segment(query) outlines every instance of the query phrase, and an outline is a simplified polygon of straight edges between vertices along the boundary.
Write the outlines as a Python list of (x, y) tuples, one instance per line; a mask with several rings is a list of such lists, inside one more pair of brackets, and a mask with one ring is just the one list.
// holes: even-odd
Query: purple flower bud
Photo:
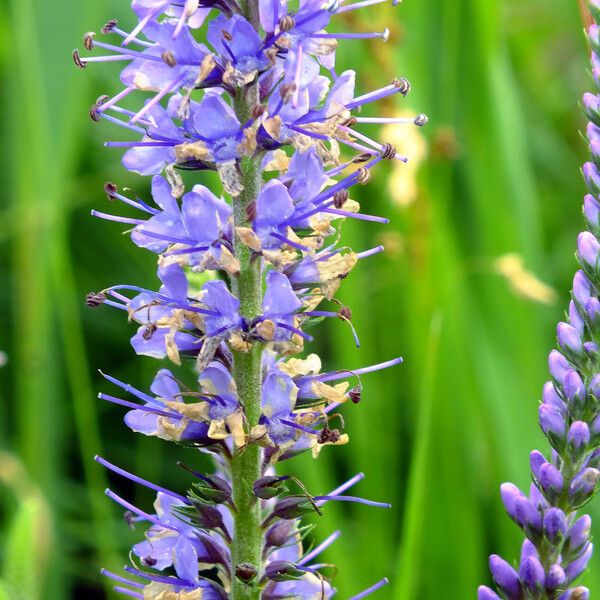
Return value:
[(557, 327), (557, 339), (559, 344), (564, 351), (569, 351), (578, 354), (582, 352), (582, 342), (581, 337), (577, 330), (572, 326), (564, 322), (560, 322)]
[(542, 400), (544, 404), (547, 404), (557, 409), (563, 414), (567, 406), (565, 404), (558, 394), (554, 385), (552, 382), (546, 382), (543, 389)]
[(582, 586), (577, 586), (579, 587), (568, 590), (563, 594), (559, 598), (559, 600), (589, 600), (589, 590)]
[[(589, 93), (585, 93), (583, 97), (583, 109), (586, 116), (589, 120), (595, 123), (600, 123), (600, 111), (599, 100), (597, 96), (593, 94)], [(590, 191), (594, 192), (590, 188)]]
[(588, 467), (600, 469), (600, 448), (596, 448), (586, 459), (584, 465)]
[[(595, 164), (591, 162), (586, 162), (583, 166), (582, 170), (587, 187), (592, 195), (597, 196), (600, 192), (600, 174)], [(592, 109), (596, 115), (596, 119), (589, 119), (595, 122), (600, 122), (600, 116), (598, 113), (598, 97), (594, 96), (593, 104), (587, 106), (593, 106)], [(584, 95), (584, 105), (586, 99)]]
[(592, 357), (598, 354), (599, 352), (599, 346), (595, 342), (591, 342), (590, 341), (583, 343), (583, 350), (588, 356)]
[(544, 461), (544, 464), (540, 466), (538, 480), (544, 493), (549, 499), (554, 500), (561, 494), (564, 485), (563, 478), (559, 470), (552, 464)]
[(550, 373), (555, 380), (562, 384), (564, 377), (568, 371), (572, 369), (572, 367), (564, 356), (556, 350), (552, 350), (549, 355), (549, 359), (548, 361)]
[(572, 369), (568, 371), (563, 380), (563, 389), (568, 403), (576, 407), (581, 407), (584, 403), (586, 395), (586, 390), (582, 378), (576, 370)]
[(567, 583), (571, 582), (581, 575), (586, 568), (593, 552), (593, 544), (588, 543), (583, 552), (573, 561), (564, 568), (567, 579)]
[(569, 445), (574, 452), (578, 454), (589, 444), (590, 438), (590, 431), (587, 423), (580, 421), (574, 421), (570, 427), (567, 438)]
[(552, 508), (545, 512), (543, 521), (544, 525), (544, 533), (548, 540), (554, 545), (558, 545), (564, 538), (568, 528), (566, 516), (563, 511), (557, 508)]
[(577, 331), (580, 336), (583, 334), (585, 327), (585, 323), (577, 308), (576, 302), (572, 301), (569, 304), (569, 312), (568, 310), (569, 318), (569, 322)]
[(519, 576), (523, 585), (531, 592), (534, 593), (540, 592), (545, 586), (545, 572), (543, 567), (538, 559), (530, 556), (521, 562), (519, 569)]
[(520, 596), (521, 592), (521, 588), (517, 572), (504, 560), (499, 555), (491, 555), (489, 559), (489, 565), (494, 581), (509, 598), (517, 600)]
[(522, 498), (518, 498), (515, 503), (515, 518), (518, 524), (522, 526), (528, 533), (530, 532), (533, 534), (540, 532), (542, 529), (542, 517), (537, 509), (531, 501), (524, 497)]
[(539, 408), (539, 419), (542, 430), (554, 447), (563, 448), (566, 434), (566, 425), (563, 417), (557, 409), (546, 404), (542, 404)]
[(531, 556), (535, 557), (535, 558), (539, 559), (539, 555), (537, 550), (535, 546), (529, 539), (525, 538), (521, 547), (520, 560), (522, 562), (527, 558)]
[(543, 454), (537, 450), (535, 450), (530, 453), (530, 464), (531, 470), (535, 477), (539, 480), (539, 470), (542, 465), (546, 462), (546, 460)]
[(501, 498), (508, 514), (511, 518), (516, 519), (515, 512), (516, 501), (521, 498), (525, 498), (524, 494), (513, 484), (508, 482), (501, 484), (500, 488)]
[(479, 586), (478, 591), (477, 600), (501, 600), (499, 596), (492, 590), (486, 586)]
[(560, 587), (564, 584), (566, 580), (566, 576), (564, 571), (560, 565), (554, 563), (549, 569), (546, 578), (546, 587), (550, 590), (554, 590)]
[(582, 270), (578, 270), (575, 275), (573, 281), (573, 287), (572, 291), (574, 300), (581, 305), (584, 305), (592, 294), (592, 286), (588, 278)]
[(591, 528), (591, 519), (589, 515), (583, 515), (573, 524), (568, 533), (565, 546), (565, 552), (572, 553), (577, 551), (585, 545), (588, 542)]
[(591, 227), (597, 227), (599, 224), (600, 206), (596, 200), (589, 194), (584, 197), (583, 212), (585, 217)]
[(581, 261), (585, 263), (594, 270), (597, 264), (599, 251), (600, 251), (600, 245), (594, 235), (588, 231), (586, 231), (579, 234), (577, 242), (578, 248), (578, 253)]
[(573, 507), (576, 508), (580, 506), (591, 497), (595, 490), (596, 485), (600, 476), (600, 471), (594, 468), (590, 468), (588, 467), (579, 472), (571, 481), (569, 488), (569, 499)]

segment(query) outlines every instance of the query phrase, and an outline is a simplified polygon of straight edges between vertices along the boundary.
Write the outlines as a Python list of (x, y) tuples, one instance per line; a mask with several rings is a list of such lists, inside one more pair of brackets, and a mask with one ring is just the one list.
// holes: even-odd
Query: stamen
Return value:
[(384, 246), (381, 245), (366, 251), (361, 252), (356, 255), (357, 259), (367, 258), (368, 257), (379, 253), (384, 251)]
[(303, 47), (300, 42), (297, 47), (297, 51), (296, 60), (294, 80), (295, 88), (292, 99), (292, 104), (293, 108), (296, 108), (298, 103), (301, 73), (303, 57)]
[(290, 325), (276, 321), (275, 324), (279, 327), (287, 330), (297, 334), (308, 341), (312, 342), (315, 339), (311, 335), (307, 334), (301, 330)]
[(327, 548), (339, 538), (341, 534), (341, 531), (336, 531), (320, 544), (298, 561), (297, 565), (303, 565), (309, 562)]
[(143, 401), (148, 403), (157, 405), (164, 408), (164, 401), (144, 393), (130, 385), (122, 381), (99, 370), (99, 372), (105, 379), (113, 384)]
[(333, 497), (331, 496), (316, 496), (313, 498), (317, 501), (327, 501), (331, 500), (363, 504), (368, 506), (384, 508), (391, 508), (391, 504), (364, 499), (359, 497), (338, 495)]
[(337, 39), (368, 39), (381, 38), (384, 42), (388, 40), (390, 32), (388, 28), (386, 28), (381, 32), (348, 33), (315, 33), (311, 34), (310, 38)]
[(354, 219), (375, 222), (383, 224), (389, 224), (389, 219), (381, 217), (371, 215), (340, 210), (329, 208), (327, 208), (322, 211), (327, 213)]
[(136, 26), (131, 32), (124, 40), (122, 43), (123, 46), (127, 46), (134, 38), (136, 38), (138, 33), (140, 33), (150, 20), (157, 14), (163, 10), (164, 6), (160, 6), (160, 7), (140, 20)]
[(350, 600), (360, 600), (365, 597), (376, 591), (390, 582), (386, 577), (369, 588), (358, 594), (350, 598)]
[(155, 581), (160, 583), (164, 583), (178, 587), (195, 588), (196, 584), (190, 581), (184, 580), (179, 578), (166, 576), (162, 576), (155, 574), (148, 573), (127, 565), (128, 566), (123, 567), (123, 570), (144, 579), (151, 581)]
[(144, 595), (125, 588), (121, 586), (116, 586), (113, 588), (115, 592), (135, 598), (141, 599), (142, 600), (144, 599)]
[(104, 493), (111, 499), (133, 513), (154, 524), (162, 528), (169, 529), (178, 532), (177, 528), (162, 522), (157, 516), (149, 514), (136, 507), (119, 496), (111, 490), (107, 488)]
[(139, 589), (143, 589), (144, 585), (138, 582), (132, 581), (129, 580), (103, 568), (100, 572), (103, 576), (107, 577), (121, 583), (123, 583), (132, 587), (135, 587)]
[(146, 221), (142, 219), (136, 219), (107, 214), (93, 209), (91, 211), (91, 215), (95, 217), (101, 218), (106, 220), (124, 223), (129, 224), (137, 225), (146, 223)]
[(182, 420), (184, 417), (180, 414), (175, 412), (171, 413), (164, 411), (152, 408), (147, 405), (142, 405), (127, 401), (101, 392), (98, 396), (99, 399), (103, 400), (135, 410), (139, 410), (160, 416), (175, 420)]
[[(353, 3), (355, 4), (350, 4), (340, 7), (336, 12), (336, 14), (341, 14), (345, 12), (368, 7), (374, 5), (387, 1), (388, 0), (362, 0), (364, 1)], [(396, 0), (392, 3), (394, 6), (399, 2)]]
[(178, 77), (168, 84), (154, 96), (151, 100), (147, 102), (141, 110), (132, 118), (130, 122), (134, 124), (136, 122), (157, 104), (165, 96), (180, 84), (184, 80), (186, 76), (186, 72), (182, 72)]

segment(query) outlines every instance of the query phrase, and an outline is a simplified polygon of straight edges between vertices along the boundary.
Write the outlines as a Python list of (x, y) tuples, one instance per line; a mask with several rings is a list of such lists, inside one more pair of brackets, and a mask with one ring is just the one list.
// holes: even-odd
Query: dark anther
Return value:
[(361, 401), (362, 397), (362, 386), (358, 385), (354, 387), (348, 392), (348, 395), (350, 399), (354, 404), (358, 404)]
[(338, 441), (340, 437), (340, 431), (337, 429), (331, 429), (326, 425), (320, 432), (318, 436), (317, 435), (317, 440), (319, 444), (323, 444), (329, 442), (334, 443)]
[(358, 176), (357, 182), (362, 185), (366, 184), (370, 179), (371, 175), (369, 170), (363, 167), (357, 170)]
[(257, 104), (255, 105), (254, 105), (251, 112), (251, 116), (253, 120), (256, 120), (262, 116), (266, 111), (267, 110), (267, 106), (263, 104)]
[(253, 564), (249, 563), (243, 563), (236, 566), (235, 573), (237, 578), (244, 583), (249, 583), (254, 580), (257, 574), (257, 569)]
[(104, 185), (104, 191), (106, 194), (109, 200), (115, 200), (118, 189), (117, 185), (111, 182), (106, 182)]
[(125, 522), (128, 526), (129, 528), (134, 529), (135, 527), (135, 516), (133, 512), (128, 510), (124, 513), (123, 517)]
[(358, 120), (353, 116), (352, 116), (342, 123), (343, 126), (348, 127), (352, 127), (358, 123)]
[(111, 19), (101, 28), (101, 33), (107, 35), (105, 34), (111, 33), (113, 29), (117, 26), (118, 22), (116, 19)]
[(172, 67), (176, 66), (177, 62), (174, 53), (170, 50), (166, 50), (160, 55), (163, 60), (168, 66)]
[(92, 292), (87, 294), (85, 303), (88, 307), (92, 308), (96, 308), (102, 304), (103, 304), (106, 299), (106, 295), (101, 292), (98, 293)]
[(280, 86), (280, 95), (284, 102), (290, 101), (289, 100), (296, 89), (296, 85), (293, 83), (287, 83)]
[(87, 64), (81, 59), (78, 49), (74, 49), (72, 54), (75, 64), (78, 68), (82, 69), (86, 68)]
[(283, 17), (282, 17), (279, 22), (279, 27), (281, 32), (285, 32), (289, 31), (295, 27), (295, 20), (291, 15), (287, 15)]
[(404, 78), (399, 78), (401, 79), (395, 79), (392, 81), (392, 85), (399, 89), (401, 94), (405, 96), (410, 92), (411, 86), (408, 80)]
[(420, 127), (424, 126), (428, 122), (428, 118), (426, 114), (421, 113), (414, 118), (414, 124)]
[(351, 321), (352, 319), (352, 312), (350, 308), (346, 306), (342, 306), (338, 312), (338, 315), (340, 319)]
[(334, 207), (337, 209), (341, 209), (345, 203), (348, 199), (349, 195), (348, 191), (345, 188), (336, 192), (333, 196)]
[(83, 37), (83, 41), (84, 47), (88, 50), (92, 50), (95, 33), (93, 32), (86, 32)]
[(246, 207), (246, 214), (249, 221), (251, 222), (255, 220), (257, 215), (257, 206), (255, 201), (251, 201)]
[(372, 155), (366, 152), (363, 152), (355, 157), (352, 161), (355, 164), (363, 163), (366, 162), (372, 158)]
[(233, 38), (231, 34), (227, 31), (226, 30), (222, 30), (222, 35), (225, 40), (230, 42), (231, 40), (232, 42)]
[(153, 323), (147, 325), (142, 335), (142, 336), (146, 341), (150, 340), (157, 329), (157, 326)]
[(141, 562), (146, 566), (152, 567), (152, 566), (156, 565), (157, 561), (157, 559), (156, 559), (151, 556), (146, 556), (141, 559)]
[(108, 99), (109, 101), (109, 96), (105, 95), (101, 95), (96, 101), (89, 109), (89, 115), (92, 120), (97, 122), (101, 120), (98, 110)]
[(381, 157), (384, 159), (388, 159), (390, 160), (394, 158), (397, 152), (395, 147), (388, 143), (385, 143), (381, 151)]

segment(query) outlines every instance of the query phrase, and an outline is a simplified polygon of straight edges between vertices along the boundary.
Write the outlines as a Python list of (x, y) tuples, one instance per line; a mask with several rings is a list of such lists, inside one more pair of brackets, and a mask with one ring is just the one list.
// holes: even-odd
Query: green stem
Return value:
[[(234, 515), (234, 533), (231, 551), (233, 568), (231, 596), (232, 600), (258, 600), (261, 595), (259, 585), (245, 584), (235, 577), (236, 565), (252, 564), (260, 574), (262, 566), (263, 533), (261, 527), (261, 514), (260, 505), (253, 493), (253, 484), (262, 474), (262, 450), (257, 444), (249, 444), (245, 449), (234, 454), (231, 463), (233, 495), (237, 511)], [(256, 343), (250, 352), (234, 352), (233, 376), (236, 382), (239, 398), (244, 408), (249, 429), (258, 424), (261, 413), (261, 366), (262, 346)], [(233, 290), (240, 301), (240, 311), (243, 316), (251, 319), (262, 312), (262, 259), (255, 257), (254, 261), (249, 249), (236, 238), (234, 243), (236, 256), (240, 262), (240, 274), (233, 282)], [(244, 157), (240, 165), (242, 182), (244, 189), (240, 195), (233, 199), (234, 219), (235, 226), (248, 226), (247, 208), (257, 197), (262, 182), (261, 157)], [(235, 101), (235, 111), (241, 123), (247, 122), (253, 108), (259, 101), (257, 84), (252, 84), (238, 91)], [(245, 16), (258, 28), (257, 0), (246, 0), (242, 8)]]

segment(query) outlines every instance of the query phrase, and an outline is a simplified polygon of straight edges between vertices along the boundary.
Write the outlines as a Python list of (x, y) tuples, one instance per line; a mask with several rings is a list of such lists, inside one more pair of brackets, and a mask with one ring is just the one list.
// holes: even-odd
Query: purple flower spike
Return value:
[(518, 574), (507, 562), (497, 555), (491, 555), (489, 559), (489, 564), (493, 579), (503, 592), (507, 595), (510, 600), (518, 600), (521, 595), (521, 587)]

